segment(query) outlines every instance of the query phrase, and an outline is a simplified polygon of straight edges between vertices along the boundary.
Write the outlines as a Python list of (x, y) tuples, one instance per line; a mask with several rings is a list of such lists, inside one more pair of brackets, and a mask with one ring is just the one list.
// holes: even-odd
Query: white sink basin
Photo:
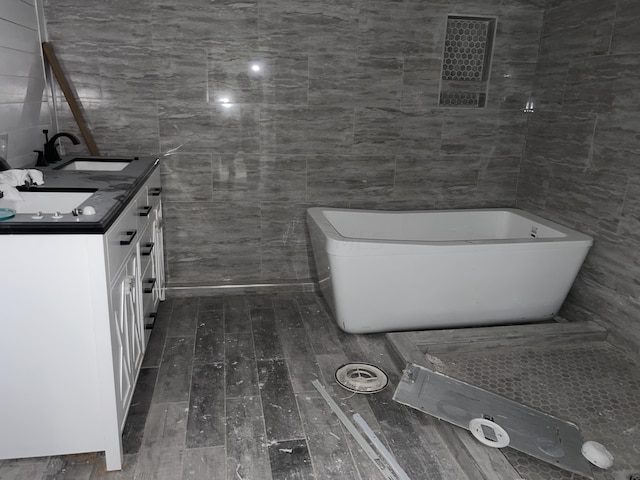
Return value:
[(77, 160), (73, 160), (60, 168), (60, 170), (92, 171), (120, 171), (129, 166), (130, 160), (119, 160), (115, 161), (103, 160), (94, 160), (81, 159)]
[(93, 195), (94, 191), (71, 192), (67, 191), (46, 191), (42, 192), (34, 191), (19, 192), (24, 201), (0, 199), (0, 208), (7, 208), (15, 210), (18, 213), (35, 213), (39, 212), (46, 213), (53, 213), (58, 212), (63, 213), (69, 213)]

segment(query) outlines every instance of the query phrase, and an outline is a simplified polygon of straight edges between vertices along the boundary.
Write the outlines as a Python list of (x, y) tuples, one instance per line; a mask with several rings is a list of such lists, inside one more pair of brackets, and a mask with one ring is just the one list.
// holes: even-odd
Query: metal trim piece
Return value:
[(275, 282), (273, 283), (230, 284), (224, 285), (199, 285), (171, 284), (166, 286), (166, 291), (168, 295), (173, 297), (196, 296), (211, 294), (213, 295), (236, 291), (261, 293), (264, 292), (277, 292), (286, 291), (313, 292), (317, 291), (317, 284), (310, 282), (295, 282), (279, 283)]
[(384, 445), (359, 413), (353, 415), (354, 420), (367, 436), (381, 456), (384, 458), (398, 476), (399, 480), (410, 480), (410, 478), (398, 463), (395, 458)]
[(374, 463), (380, 472), (389, 480), (397, 480), (395, 476), (386, 465), (382, 464), (380, 457), (367, 442), (354, 425), (331, 397), (322, 384), (317, 380), (313, 380), (311, 383), (318, 391), (327, 403), (331, 409), (338, 417), (343, 424), (362, 448), (367, 455)]

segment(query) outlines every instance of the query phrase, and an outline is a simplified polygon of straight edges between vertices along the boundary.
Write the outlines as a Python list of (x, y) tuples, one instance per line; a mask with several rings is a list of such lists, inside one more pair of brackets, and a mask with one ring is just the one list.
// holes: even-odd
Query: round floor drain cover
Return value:
[(356, 393), (365, 393), (367, 394), (381, 392), (388, 384), (388, 376), (379, 368), (369, 364), (361, 363), (349, 363), (338, 368), (335, 374), (336, 381), (344, 388), (349, 391)]

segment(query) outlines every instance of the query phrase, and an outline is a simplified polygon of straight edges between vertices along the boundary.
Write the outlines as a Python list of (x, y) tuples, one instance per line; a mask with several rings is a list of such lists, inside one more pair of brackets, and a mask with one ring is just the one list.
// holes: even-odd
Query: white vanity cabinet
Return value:
[(120, 469), (122, 464), (121, 435), (144, 353), (149, 330), (145, 329), (163, 297), (164, 279), (162, 240), (162, 208), (159, 193), (161, 183), (157, 167), (105, 234), (16, 234), (0, 235), (1, 268), (0, 279), (0, 459), (4, 459), (105, 451), (107, 471)]

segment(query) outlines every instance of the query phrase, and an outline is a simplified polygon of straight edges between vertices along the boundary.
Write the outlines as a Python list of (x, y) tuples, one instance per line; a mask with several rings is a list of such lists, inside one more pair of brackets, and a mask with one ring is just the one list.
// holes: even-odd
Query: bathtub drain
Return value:
[(337, 369), (335, 375), (336, 381), (344, 388), (349, 391), (356, 393), (364, 393), (368, 394), (380, 392), (388, 385), (388, 376), (379, 368), (369, 364), (361, 363), (348, 363)]

